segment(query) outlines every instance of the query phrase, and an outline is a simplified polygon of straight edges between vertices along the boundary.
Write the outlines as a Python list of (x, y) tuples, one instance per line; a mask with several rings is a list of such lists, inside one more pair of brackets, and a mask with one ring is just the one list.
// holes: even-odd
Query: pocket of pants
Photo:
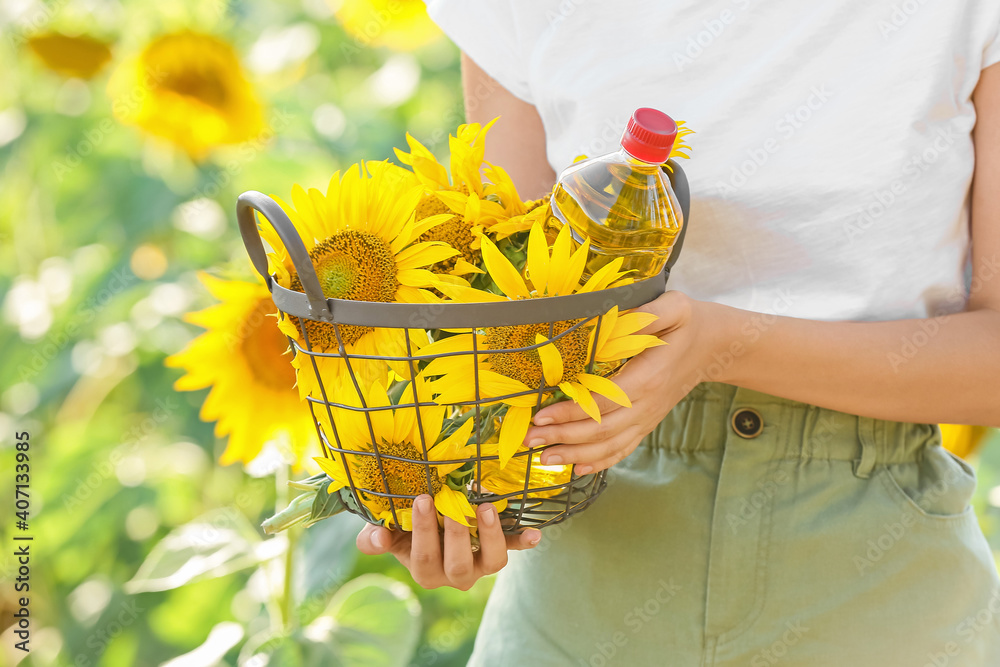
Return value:
[(938, 445), (925, 449), (920, 460), (911, 462), (884, 465), (879, 472), (889, 494), (904, 507), (929, 520), (941, 521), (964, 519), (973, 513), (970, 503), (975, 490), (976, 478), (974, 470), (963, 460)]

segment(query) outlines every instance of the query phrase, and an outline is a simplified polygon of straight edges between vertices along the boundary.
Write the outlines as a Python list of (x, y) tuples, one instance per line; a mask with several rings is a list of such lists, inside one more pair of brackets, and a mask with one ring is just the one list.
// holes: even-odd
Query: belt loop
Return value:
[(876, 463), (876, 425), (874, 419), (866, 417), (858, 417), (858, 432), (861, 445), (861, 458), (854, 461), (854, 472), (857, 477), (863, 479), (868, 479)]

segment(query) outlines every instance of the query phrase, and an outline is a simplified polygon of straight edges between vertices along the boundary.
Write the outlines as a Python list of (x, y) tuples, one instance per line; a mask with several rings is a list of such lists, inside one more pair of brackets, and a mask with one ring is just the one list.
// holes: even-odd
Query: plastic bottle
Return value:
[(684, 222), (680, 206), (661, 167), (668, 159), (677, 134), (677, 125), (669, 116), (653, 108), (640, 108), (634, 112), (622, 136), (620, 150), (576, 163), (562, 172), (553, 191), (551, 202), (552, 213), (562, 224), (568, 224), (578, 244), (586, 235), (590, 240), (590, 254), (584, 274), (585, 279), (616, 257), (624, 257), (623, 270), (633, 270), (632, 277), (638, 279), (653, 276), (662, 271)]

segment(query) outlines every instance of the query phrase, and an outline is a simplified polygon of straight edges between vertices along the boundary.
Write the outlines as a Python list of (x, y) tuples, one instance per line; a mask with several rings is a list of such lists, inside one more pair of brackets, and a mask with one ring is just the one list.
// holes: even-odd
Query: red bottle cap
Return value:
[(674, 120), (661, 111), (651, 108), (639, 108), (633, 113), (623, 134), (621, 141), (621, 146), (628, 154), (637, 159), (652, 164), (661, 164), (667, 161), (677, 134), (677, 126)]

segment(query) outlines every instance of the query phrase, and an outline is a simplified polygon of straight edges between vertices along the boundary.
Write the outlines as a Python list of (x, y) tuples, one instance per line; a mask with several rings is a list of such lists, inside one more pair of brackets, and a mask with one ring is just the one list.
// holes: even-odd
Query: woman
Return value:
[(461, 48), (468, 119), (480, 122), (501, 116), (488, 142), (487, 159), (506, 167), (526, 196), (541, 196), (576, 155), (611, 152), (632, 109), (652, 105), (688, 122), (694, 159), (685, 165), (693, 194), (691, 226), (668, 292), (646, 308), (660, 317), (654, 331), (670, 344), (645, 351), (616, 377), (634, 403), (630, 410), (604, 403), (599, 425), (570, 402), (540, 410), (525, 442), (547, 446), (543, 463), (574, 463), (579, 474), (610, 468), (610, 486), (594, 507), (547, 533), (541, 548), (511, 555), (538, 542), (537, 530), (503, 540), (493, 507), (479, 506), (482, 550), (472, 557), (467, 530), (447, 520), (441, 545), (432, 507), (416, 503), (412, 537), (369, 526), (357, 538), (363, 552), (396, 554), (421, 585), (467, 588), (481, 576), (503, 568), (484, 616), (471, 665), (1000, 665), (1000, 579), (969, 502), (975, 483), (973, 471), (941, 448), (936, 422), (1000, 424), (1000, 3), (990, 0), (949, 2), (844, 0), (822, 3), (776, 0), (632, 2), (438, 0), (429, 2), (430, 13)]

